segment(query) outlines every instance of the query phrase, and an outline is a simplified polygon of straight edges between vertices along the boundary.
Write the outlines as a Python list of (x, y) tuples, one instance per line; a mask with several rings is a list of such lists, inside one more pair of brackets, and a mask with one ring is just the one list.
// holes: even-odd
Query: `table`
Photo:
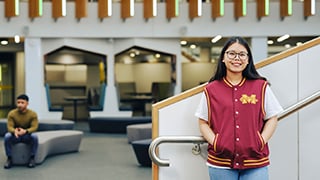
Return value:
[(77, 107), (78, 103), (76, 102), (81, 101), (85, 101), (87, 100), (87, 96), (68, 96), (63, 98), (67, 101), (73, 101), (74, 113), (74, 120), (76, 123), (77, 119)]
[[(142, 112), (145, 117), (146, 113), (145, 106), (147, 103), (152, 103), (153, 99), (153, 97), (152, 96), (147, 94), (148, 95), (146, 95), (139, 93), (135, 93), (137, 94), (133, 94), (126, 96), (127, 97), (121, 99), (121, 102), (127, 103), (131, 103), (133, 105), (138, 104), (141, 108), (142, 106)], [(134, 106), (133, 108), (135, 108)]]

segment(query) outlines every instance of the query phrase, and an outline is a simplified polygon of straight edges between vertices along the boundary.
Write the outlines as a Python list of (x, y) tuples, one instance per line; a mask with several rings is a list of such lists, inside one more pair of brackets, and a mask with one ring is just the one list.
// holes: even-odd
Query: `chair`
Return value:
[(122, 100), (128, 98), (128, 95), (129, 97), (131, 92), (132, 94), (136, 93), (136, 86), (135, 82), (122, 82), (117, 84), (117, 91), (119, 106), (119, 110), (122, 111), (132, 111), (133, 109), (133, 107), (132, 103), (122, 102)]
[(172, 83), (168, 82), (154, 82), (153, 81), (151, 90), (152, 88), (153, 103), (155, 103), (165, 99), (173, 95), (173, 87)]
[[(88, 106), (88, 110), (91, 111), (102, 111), (104, 107), (105, 95), (106, 88), (106, 84), (104, 83), (102, 83), (100, 87), (100, 92), (98, 93), (95, 89), (91, 88), (90, 92), (89, 90), (90, 98), (93, 98), (92, 101), (91, 105)], [(97, 98), (98, 96), (98, 104), (95, 103), (95, 102)]]
[(48, 83), (45, 83), (45, 87), (47, 100), (48, 108), (49, 111), (62, 111), (64, 110), (63, 106), (57, 105), (52, 105), (51, 99), (50, 88), (50, 87)]

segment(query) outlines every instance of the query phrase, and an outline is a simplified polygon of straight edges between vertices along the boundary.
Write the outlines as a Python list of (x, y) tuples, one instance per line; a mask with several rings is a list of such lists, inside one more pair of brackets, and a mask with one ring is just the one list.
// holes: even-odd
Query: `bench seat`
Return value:
[[(82, 131), (72, 130), (56, 130), (54, 131), (47, 131), (35, 132), (38, 136), (39, 144), (36, 156), (35, 158), (36, 164), (41, 164), (45, 159), (47, 157), (54, 155), (79, 151), (79, 149), (83, 133)], [(12, 161), (14, 165), (24, 165), (28, 163), (31, 149), (29, 144), (22, 143), (18, 143), (12, 146)]]
[(152, 141), (152, 139), (146, 139), (142, 140), (137, 140), (132, 142), (131, 144), (135, 154), (136, 158), (138, 162), (141, 166), (151, 167), (151, 160), (149, 156), (149, 147)]
[(142, 124), (136, 124), (128, 125), (127, 128), (127, 133), (128, 143), (130, 143), (137, 140), (150, 139), (152, 138), (152, 123), (144, 123)]

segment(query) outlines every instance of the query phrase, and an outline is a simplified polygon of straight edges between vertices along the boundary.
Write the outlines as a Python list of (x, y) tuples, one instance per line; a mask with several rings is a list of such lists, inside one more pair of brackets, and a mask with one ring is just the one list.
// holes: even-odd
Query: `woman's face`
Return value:
[(225, 52), (223, 61), (225, 64), (227, 72), (227, 74), (230, 73), (242, 73), (242, 72), (246, 67), (248, 64), (249, 59), (247, 50), (246, 49), (244, 46), (236, 42), (230, 46), (229, 47)]

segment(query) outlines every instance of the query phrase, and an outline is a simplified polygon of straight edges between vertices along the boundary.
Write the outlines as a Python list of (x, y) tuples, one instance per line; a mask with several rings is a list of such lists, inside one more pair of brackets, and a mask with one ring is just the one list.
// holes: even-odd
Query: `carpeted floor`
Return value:
[[(75, 125), (75, 129), (83, 131), (84, 135), (80, 147), (80, 151), (78, 152), (47, 157), (41, 165), (37, 165), (34, 169), (30, 169), (24, 166), (15, 166), (8, 170), (4, 169), (0, 166), (0, 180), (19, 180), (23, 179), (32, 180), (89, 180), (93, 179), (98, 180), (152, 180), (152, 171), (150, 167), (143, 167), (138, 164), (133, 150), (130, 144), (128, 144), (126, 134), (114, 134), (90, 133), (86, 122), (77, 122)], [(0, 164), (2, 167), (6, 159), (3, 147), (3, 138), (0, 138), (0, 147), (2, 151), (0, 158)]]

